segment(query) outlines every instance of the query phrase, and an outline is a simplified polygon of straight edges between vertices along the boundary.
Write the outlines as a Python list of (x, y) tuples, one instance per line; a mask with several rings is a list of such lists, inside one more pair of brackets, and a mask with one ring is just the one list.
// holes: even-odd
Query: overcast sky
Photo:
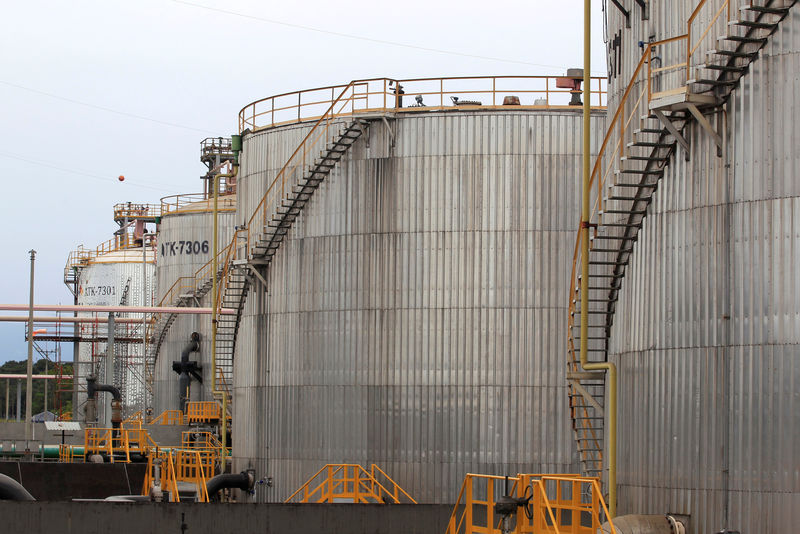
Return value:
[[(515, 74), (532, 75), (563, 74), (566, 68), (582, 66), (582, 2), (578, 0), (438, 1), (312, 0), (277, 2), (245, 0), (139, 0), (133, 3), (105, 0), (5, 2), (0, 45), (0, 157), (6, 188), (2, 238), (5, 266), (0, 288), (2, 303), (28, 303), (29, 249), (37, 249), (35, 301), (43, 304), (72, 303), (72, 296), (63, 284), (63, 269), (68, 253), (80, 244), (93, 248), (113, 235), (112, 205), (120, 201), (153, 202), (168, 194), (199, 192), (205, 167), (199, 162), (199, 143), (203, 137), (235, 134), (238, 111), (248, 102), (274, 94), (374, 77), (396, 78)], [(0, 323), (0, 362), (27, 357), (22, 323)], [(605, 75), (601, 1), (593, 1), (593, 74)], [(64, 357), (71, 359), (71, 346), (64, 345)]]

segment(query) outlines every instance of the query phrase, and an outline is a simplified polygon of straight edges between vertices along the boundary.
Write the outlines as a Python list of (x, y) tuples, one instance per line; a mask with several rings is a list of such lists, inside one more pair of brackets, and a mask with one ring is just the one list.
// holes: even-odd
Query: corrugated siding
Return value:
[[(234, 442), (235, 470), (255, 466), (261, 476), (273, 476), (274, 486), (259, 494), (259, 500), (283, 500), (326, 462), (378, 463), (419, 501), (454, 502), (465, 473), (577, 472), (568, 408), (564, 365), (568, 280), (579, 201), (581, 118), (577, 113), (452, 113), (403, 118), (391, 123), (397, 139), (394, 149), (381, 122), (371, 125), (369, 149), (363, 139), (316, 192), (284, 242), (268, 272), (269, 294), (259, 286), (249, 295), (237, 345)], [(279, 142), (280, 130), (248, 137), (245, 144), (249, 169), (256, 169), (253, 153), (271, 158), (258, 168), (274, 168), (269, 147), (284, 155), (292, 141)], [(253, 180), (243, 171), (239, 191), (254, 202), (262, 176)], [(593, 144), (598, 145), (604, 130), (604, 114), (593, 117)]]
[[(191, 277), (212, 258), (213, 244), (213, 212), (175, 213), (164, 217), (159, 228), (158, 264), (156, 268), (159, 301), (179, 277)], [(172, 369), (172, 362), (180, 360), (181, 352), (188, 342), (193, 331), (201, 334), (200, 352), (190, 354), (190, 360), (198, 362), (202, 367), (203, 385), (192, 380), (190, 387), (190, 401), (211, 400), (211, 378), (212, 374), (211, 349), (211, 317), (207, 315), (179, 315), (171, 326), (159, 351), (154, 372), (154, 414), (161, 414), (165, 409), (178, 409), (178, 376)], [(233, 235), (235, 212), (218, 212), (218, 245), (220, 249), (228, 245)], [(201, 244), (200, 253), (196, 253), (193, 245), (192, 254), (180, 253), (179, 244), (174, 255), (168, 244), (181, 241), (197, 242)], [(211, 306), (211, 297), (209, 293), (199, 300), (201, 306)], [(202, 245), (207, 242), (207, 252), (202, 252)], [(171, 306), (175, 303), (164, 303)]]
[(716, 158), (716, 145), (696, 124), (690, 127), (691, 161), (673, 160), (654, 198), (626, 274), (612, 333), (612, 354), (620, 369), (620, 513), (691, 513), (691, 533), (716, 532), (724, 528), (745, 532), (778, 533), (793, 531), (800, 522), (800, 424), (800, 362), (797, 355), (800, 332), (800, 192), (799, 126), (795, 111), (800, 105), (800, 39), (800, 12), (795, 7), (742, 80), (727, 106), (727, 126), (721, 113), (711, 122), (726, 133), (727, 158)]
[[(92, 264), (80, 270), (78, 305), (120, 305), (127, 285), (128, 289), (125, 305), (142, 306), (143, 280), (142, 263), (116, 263), (110, 262)], [(115, 364), (117, 369), (127, 369), (126, 374), (118, 370), (114, 385), (121, 388), (124, 415), (130, 415), (143, 408), (142, 402), (145, 392), (143, 377), (142, 343), (115, 343)], [(91, 363), (93, 359), (100, 362), (98, 377), (102, 380), (105, 376), (105, 356), (107, 352), (107, 342), (80, 342), (78, 349), (78, 366), (79, 386), (82, 391), (78, 396), (81, 417), (86, 399), (85, 386), (85, 377), (95, 371)], [(146, 267), (147, 285), (146, 291), (147, 303), (152, 302), (155, 292), (155, 272), (152, 255), (148, 254), (148, 262)], [(81, 336), (108, 336), (107, 323), (83, 323), (80, 327)], [(115, 328), (116, 337), (142, 337), (142, 329), (140, 325), (119, 323)], [(107, 297), (89, 297), (83, 288), (96, 285), (113, 286), (114, 294)], [(102, 422), (106, 407), (110, 405), (106, 402), (98, 402), (98, 420)], [(142, 315), (116, 314), (120, 317), (134, 317), (141, 318)], [(80, 312), (80, 316), (92, 317), (96, 314)], [(141, 257), (141, 248), (137, 253)]]

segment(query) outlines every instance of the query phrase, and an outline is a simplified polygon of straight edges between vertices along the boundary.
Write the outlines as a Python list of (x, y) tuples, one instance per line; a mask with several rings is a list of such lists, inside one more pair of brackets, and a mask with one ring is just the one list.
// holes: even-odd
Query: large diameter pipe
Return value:
[[(60, 447), (57, 445), (35, 445), (31, 452), (34, 454), (40, 454), (46, 459), (56, 459), (60, 457)], [(16, 443), (12, 443), (5, 445), (0, 442), (0, 457), (19, 457), (25, 454), (24, 448), (17, 449)], [(72, 452), (74, 456), (84, 456), (84, 446), (71, 446)]]
[[(108, 323), (107, 317), (73, 317), (69, 316), (65, 317), (53, 316), (33, 316), (34, 324), (49, 323)], [(1, 315), (0, 322), (28, 322), (29, 318), (27, 316)], [(141, 320), (134, 318), (121, 318), (117, 317), (114, 322), (121, 324), (141, 324)]]
[[(105, 384), (113, 384), (114, 380), (115, 354), (115, 313), (108, 313), (108, 335), (107, 342), (104, 380)], [(102, 411), (103, 415), (103, 426), (108, 428), (111, 422), (111, 415), (107, 409), (103, 407)]]
[(34, 501), (36, 500), (20, 483), (4, 474), (0, 474), (0, 500), (27, 501)]
[[(160, 306), (152, 307), (130, 306), (65, 305), (43, 305), (39, 304), (33, 306), (34, 311), (78, 312), (97, 313), (112, 313), (151, 314), (155, 313), (176, 314), (201, 314), (208, 315), (212, 313), (212, 308), (200, 307), (174, 307)], [(22, 304), (0, 304), (0, 310), (11, 311), (29, 311), (30, 306)], [(236, 314), (236, 309), (222, 308), (217, 312), (224, 315)]]
[(240, 474), (221, 474), (214, 477), (207, 482), (207, 492), (210, 500), (216, 500), (218, 492), (223, 489), (230, 488), (239, 489), (243, 491), (248, 491), (252, 490), (255, 481), (253, 472), (242, 471)]
[(609, 513), (612, 518), (616, 516), (616, 437), (617, 415), (617, 368), (612, 362), (588, 362), (588, 322), (589, 300), (589, 243), (590, 203), (590, 168), (591, 164), (590, 147), (590, 108), (591, 26), (591, 0), (584, 0), (584, 47), (583, 144), (583, 166), (581, 224), (581, 272), (580, 295), (581, 302), (580, 345), (580, 361), (583, 369), (589, 371), (601, 370), (607, 372), (608, 394), (607, 414), (608, 430), (605, 434), (608, 438), (608, 503)]

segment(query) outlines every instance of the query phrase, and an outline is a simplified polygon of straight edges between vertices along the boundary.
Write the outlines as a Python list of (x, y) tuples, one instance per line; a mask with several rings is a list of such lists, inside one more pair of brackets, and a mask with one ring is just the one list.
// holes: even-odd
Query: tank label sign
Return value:
[(82, 272), (79, 283), (78, 296), (80, 304), (97, 305), (118, 305), (121, 291), (120, 284), (123, 283), (123, 274), (119, 269), (119, 265), (94, 265)]
[(116, 295), (116, 287), (108, 285), (104, 285), (102, 286), (83, 286), (82, 289), (83, 294), (87, 297), (108, 296), (112, 296)]
[(201, 241), (181, 240), (179, 241), (161, 242), (161, 256), (193, 255), (206, 254), (209, 252), (209, 244), (208, 240)]

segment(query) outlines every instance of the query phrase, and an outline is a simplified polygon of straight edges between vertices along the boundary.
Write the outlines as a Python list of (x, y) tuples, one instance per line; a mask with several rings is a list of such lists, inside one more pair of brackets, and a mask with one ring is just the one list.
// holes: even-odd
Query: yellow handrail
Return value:
[[(521, 104), (515, 109), (553, 109), (578, 108), (569, 104), (570, 89), (558, 88), (556, 82), (559, 76), (475, 76), (401, 79), (377, 78), (356, 80), (348, 84), (322, 87), (280, 94), (261, 99), (244, 106), (239, 114), (239, 131), (257, 131), (282, 125), (316, 120), (324, 115), (323, 111), (336, 100), (336, 95), (353, 86), (358, 89), (354, 96), (354, 107), (336, 116), (348, 116), (354, 113), (375, 112), (395, 112), (412, 113), (435, 111), (459, 107), (448, 100), (452, 96), (465, 100), (481, 102), (481, 109), (508, 108), (503, 102), (506, 96), (517, 96)], [(604, 108), (606, 100), (606, 77), (592, 77), (592, 107)], [(418, 98), (423, 100), (421, 105), (416, 103)], [(537, 99), (544, 100), (543, 104), (537, 103)], [(398, 85), (401, 89), (397, 95)]]
[[(118, 235), (102, 243), (93, 249), (87, 249), (83, 245), (79, 245), (77, 249), (70, 251), (64, 269), (64, 281), (67, 285), (75, 280), (75, 274), (73, 269), (79, 269), (86, 266), (98, 258), (107, 254), (118, 251), (142, 248), (142, 239), (136, 240), (131, 229), (127, 229), (125, 233)], [(145, 244), (146, 247), (154, 247), (155, 243), (155, 237), (148, 234)], [(137, 262), (141, 262), (141, 258), (137, 258)], [(154, 262), (154, 256), (149, 261)]]
[(134, 220), (138, 218), (156, 218), (161, 216), (161, 205), (157, 204), (127, 203), (118, 203), (113, 206), (115, 220), (127, 219)]
[(379, 474), (386, 478), (390, 484), (393, 490), (392, 494), (396, 502), (400, 502), (400, 493), (410, 501), (415, 504), (417, 503), (406, 491), (377, 465), (375, 464), (371, 464), (370, 469), (370, 474), (374, 479), (378, 480), (377, 474)]
[[(211, 199), (210, 195), (206, 193), (192, 193), (190, 194), (181, 194), (162, 197), (160, 207), (162, 216), (180, 211), (181, 213), (201, 212), (203, 213), (211, 211), (209, 207), (203, 204)], [(231, 202), (219, 207), (219, 212), (236, 212), (236, 206)], [(220, 199), (235, 201), (235, 196), (231, 193), (220, 193)], [(193, 209), (194, 205), (200, 206)]]
[[(335, 502), (350, 501), (354, 503), (381, 502), (389, 502), (400, 503), (400, 494), (406, 496), (412, 503), (417, 504), (414, 499), (381, 470), (374, 465), (372, 473), (367, 471), (360, 464), (327, 464), (320, 469), (289, 497), (284, 502), (290, 502), (300, 494), (300, 503), (317, 502)], [(388, 479), (393, 487), (392, 491), (379, 482), (373, 475), (376, 469)]]
[[(514, 533), (593, 534), (599, 531), (603, 521), (608, 521), (613, 533), (614, 525), (603, 499), (598, 478), (568, 475), (520, 474), (510, 477), (491, 475), (467, 474), (448, 522), (446, 534), (502, 534), (505, 528)], [(495, 507), (499, 496), (507, 492), (508, 495), (521, 499), (529, 498), (527, 505), (518, 507), (509, 517), (509, 523), (503, 526), (503, 517), (496, 514)]]
[(184, 425), (184, 416), (182, 411), (178, 410), (166, 410), (149, 422), (150, 425)]

